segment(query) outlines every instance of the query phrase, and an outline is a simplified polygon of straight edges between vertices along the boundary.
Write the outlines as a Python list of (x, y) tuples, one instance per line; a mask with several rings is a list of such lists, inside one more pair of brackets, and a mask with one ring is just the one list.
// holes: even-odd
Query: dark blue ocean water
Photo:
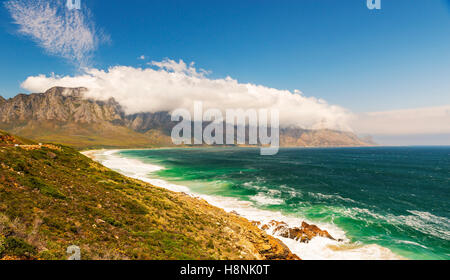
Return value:
[(234, 197), (252, 202), (257, 208), (281, 211), (287, 215), (301, 216), (313, 221), (334, 224), (345, 231), (347, 237), (352, 241), (364, 244), (377, 244), (386, 248), (403, 257), (414, 259), (450, 259), (450, 147), (376, 147), (372, 148), (287, 149), (282, 149), (277, 156), (259, 156), (259, 149), (231, 148), (197, 149), (173, 149), (122, 151), (121, 155), (165, 167), (165, 169), (154, 174), (170, 182), (188, 184), (195, 192), (212, 195)]

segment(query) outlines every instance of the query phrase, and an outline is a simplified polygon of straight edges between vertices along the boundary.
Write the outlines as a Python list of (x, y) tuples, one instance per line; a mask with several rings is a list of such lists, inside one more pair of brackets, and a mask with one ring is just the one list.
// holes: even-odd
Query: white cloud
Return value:
[(113, 67), (105, 71), (97, 69), (87, 69), (84, 74), (77, 76), (48, 76), (42, 75), (26, 78), (21, 87), (33, 92), (43, 92), (54, 86), (75, 87), (83, 86), (89, 88), (88, 97), (103, 100), (113, 97), (124, 107), (127, 113), (170, 111), (180, 108), (184, 108), (192, 110), (194, 101), (204, 101), (204, 108), (233, 109), (275, 108), (280, 110), (280, 120), (282, 126), (294, 126), (311, 129), (325, 128), (341, 130), (352, 130), (359, 134), (367, 134), (379, 136), (450, 134), (450, 105), (437, 107), (366, 113), (355, 115), (341, 107), (328, 104), (324, 100), (311, 97), (305, 97), (299, 89), (293, 92), (271, 88), (260, 85), (240, 83), (236, 80), (229, 77), (222, 79), (210, 79), (205, 75), (209, 72), (202, 70), (197, 70), (192, 63), (188, 65), (182, 61), (165, 60), (160, 62), (150, 62), (153, 67), (145, 68), (138, 68), (123, 66)]
[(14, 21), (19, 27), (19, 33), (28, 36), (50, 54), (62, 57), (68, 59), (78, 65), (85, 66), (94, 50), (96, 49), (100, 39), (105, 39), (101, 32), (96, 32), (93, 22), (89, 18), (89, 11), (84, 7), (80, 10), (70, 10), (65, 7), (65, 1), (60, 1), (52, 0), (48, 1), (42, 0), (11, 0), (4, 3)]
[(48, 76), (42, 75), (27, 78), (22, 85), (23, 88), (33, 92), (42, 92), (54, 86), (75, 87), (85, 87), (89, 89), (88, 96), (97, 99), (103, 100), (113, 97), (123, 106), (127, 113), (170, 111), (180, 108), (193, 109), (193, 101), (204, 101), (204, 108), (217, 108), (223, 110), (240, 108), (244, 109), (275, 108), (280, 110), (280, 121), (282, 126), (297, 126), (310, 129), (325, 128), (344, 130), (350, 130), (348, 123), (352, 114), (342, 107), (331, 105), (322, 100), (301, 95), (299, 91), (294, 93), (287, 90), (280, 90), (259, 85), (240, 83), (236, 80), (229, 77), (222, 79), (210, 79), (205, 76), (207, 72), (203, 70), (197, 70), (192, 63), (188, 65), (182, 61), (165, 60), (161, 62), (152, 62), (153, 67), (145, 68), (138, 68), (123, 66), (113, 67), (107, 70), (87, 69), (84, 74), (72, 77)]
[(186, 74), (187, 76), (191, 76), (200, 78), (204, 78), (206, 75), (210, 74), (210, 72), (203, 69), (199, 69), (198, 72), (195, 67), (195, 63), (193, 62), (190, 63), (189, 66), (182, 60), (178, 62), (175, 61), (170, 59), (166, 59), (160, 62), (154, 61), (148, 63), (148, 65), (153, 66), (155, 66), (168, 72), (176, 72)]
[(450, 133), (450, 105), (445, 106), (424, 108), (400, 110), (360, 114), (354, 121), (352, 125), (356, 132), (365, 134), (386, 135), (402, 135), (433, 134), (446, 134)]

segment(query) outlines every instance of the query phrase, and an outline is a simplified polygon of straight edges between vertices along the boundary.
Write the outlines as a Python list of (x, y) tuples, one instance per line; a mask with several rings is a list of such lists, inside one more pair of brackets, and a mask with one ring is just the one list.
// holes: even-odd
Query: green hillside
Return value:
[[(277, 240), (267, 235), (246, 220), (183, 194), (175, 193), (135, 180), (123, 176), (108, 169), (66, 146), (42, 145), (15, 146), (0, 142), (0, 259), (67, 259), (66, 250), (69, 245), (76, 245), (81, 247), (82, 259), (296, 259), (285, 246)], [(20, 144), (30, 144), (27, 140)]]

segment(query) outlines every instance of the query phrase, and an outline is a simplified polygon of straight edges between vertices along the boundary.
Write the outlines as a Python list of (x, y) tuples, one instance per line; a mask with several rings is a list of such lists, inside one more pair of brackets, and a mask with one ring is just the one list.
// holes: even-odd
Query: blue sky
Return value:
[[(224, 77), (228, 75), (242, 82), (248, 82), (283, 89), (300, 89), (305, 95), (319, 97), (357, 112), (386, 110), (450, 104), (450, 10), (443, 0), (383, 0), (381, 10), (368, 10), (364, 0), (243, 1), (166, 1), (125, 1), (81, 0), (91, 11), (97, 26), (110, 35), (111, 43), (100, 45), (92, 61), (94, 67), (105, 68), (114, 65), (138, 66), (143, 63), (135, 58), (142, 54), (153, 60), (168, 58), (195, 61), (197, 66), (212, 71), (211, 77)], [(19, 84), (29, 75), (57, 73), (61, 74), (76, 74), (76, 68), (64, 59), (48, 55), (24, 36), (19, 36), (6, 9), (2, 6), (0, 16), (0, 94), (9, 97), (21, 91)]]
[[(215, 79), (230, 76), (242, 83), (251, 83), (279, 89), (301, 90), (305, 96), (313, 96), (348, 109), (355, 113), (385, 111), (450, 105), (450, 0), (382, 0), (382, 10), (368, 10), (365, 0), (294, 0), (290, 1), (246, 0), (213, 1), (209, 0), (164, 0), (159, 1), (137, 0), (124, 1), (114, 0), (81, 0), (83, 8), (91, 11), (91, 20), (97, 28), (109, 36), (109, 40), (100, 44), (93, 54), (89, 66), (99, 69), (120, 65), (145, 68), (148, 61), (160, 61), (166, 58), (196, 63), (197, 67), (212, 71), (208, 78)], [(41, 74), (76, 75), (81, 74), (79, 68), (69, 60), (51, 55), (27, 37), (20, 34), (7, 9), (1, 4), (0, 11), (0, 95), (11, 97), (24, 90), (19, 86), (27, 77)], [(136, 59), (145, 54), (146, 60)]]

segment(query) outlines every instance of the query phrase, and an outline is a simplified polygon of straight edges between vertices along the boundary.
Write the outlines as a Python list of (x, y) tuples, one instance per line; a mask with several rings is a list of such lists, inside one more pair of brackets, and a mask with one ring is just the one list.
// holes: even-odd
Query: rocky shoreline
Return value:
[[(298, 227), (289, 227), (288, 223), (273, 220), (268, 223), (263, 223), (249, 220), (239, 215), (235, 210), (228, 213), (219, 207), (212, 206), (202, 198), (193, 196), (187, 193), (179, 192), (178, 194), (186, 197), (189, 199), (193, 199), (212, 207), (219, 209), (234, 218), (229, 223), (243, 224), (243, 228), (239, 229), (240, 240), (249, 240), (254, 245), (248, 247), (254, 247), (253, 251), (255, 258), (263, 260), (301, 260), (301, 258), (294, 254), (277, 236), (294, 240), (303, 243), (308, 243), (315, 237), (324, 237), (334, 241), (340, 242), (343, 240), (337, 240), (326, 231), (321, 229), (317, 226), (304, 222)], [(89, 150), (81, 153), (95, 161), (97, 151)]]
[[(194, 197), (188, 194), (181, 192), (175, 194), (191, 202), (195, 207), (203, 212), (214, 212), (216, 216), (226, 217), (221, 225), (223, 234), (230, 242), (229, 246), (232, 248), (236, 248), (242, 252), (241, 259), (272, 260), (301, 260), (297, 255), (293, 254), (289, 248), (280, 240), (268, 234), (254, 223), (234, 213), (228, 213), (219, 207), (213, 206), (203, 199)], [(84, 155), (95, 161), (96, 161), (95, 155), (97, 151), (90, 150), (81, 153)], [(154, 186), (152, 187), (161, 188), (158, 186)]]
[(285, 222), (281, 222), (273, 220), (265, 225), (260, 222), (253, 221), (252, 223), (260, 228), (265, 231), (271, 232), (272, 235), (280, 236), (286, 238), (292, 239), (302, 243), (308, 243), (315, 237), (322, 237), (330, 239), (334, 241), (342, 242), (344, 240), (337, 240), (333, 237), (325, 230), (321, 230), (318, 226), (309, 224), (305, 222), (302, 223), (301, 227), (289, 227)]

